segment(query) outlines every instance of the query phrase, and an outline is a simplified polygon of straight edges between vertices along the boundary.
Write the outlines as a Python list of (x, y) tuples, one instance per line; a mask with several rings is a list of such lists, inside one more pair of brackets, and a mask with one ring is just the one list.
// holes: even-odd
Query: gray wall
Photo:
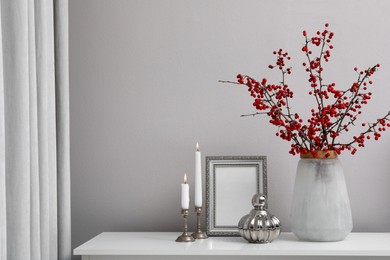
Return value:
[[(325, 22), (329, 22), (335, 34), (333, 58), (327, 67), (329, 81), (337, 82), (339, 87), (351, 84), (355, 77), (353, 66), (364, 67), (380, 62), (382, 66), (374, 79), (374, 102), (366, 107), (363, 119), (374, 119), (389, 110), (390, 52), (389, 1), (320, 1), (300, 0), (254, 1), (142, 0), (70, 0), (70, 93), (71, 117), (72, 220), (73, 246), (77, 246), (103, 231), (179, 231), (182, 223), (180, 215), (180, 185), (184, 171), (188, 173), (192, 192), (194, 181), (194, 144), (200, 142), (203, 158), (207, 155), (268, 155), (270, 210), (281, 219), (285, 231), (289, 230), (289, 212), (296, 165), (299, 158), (288, 155), (289, 144), (274, 137), (275, 129), (269, 125), (266, 118), (239, 118), (240, 114), (253, 112), (251, 99), (244, 88), (219, 84), (218, 79), (234, 79), (238, 71), (260, 78), (264, 75), (275, 82), (279, 76), (265, 68), (273, 59), (271, 52), (280, 47), (289, 50), (293, 58), (294, 75), (290, 82), (297, 94), (294, 109), (306, 113), (313, 104), (307, 95), (307, 78), (300, 65), (304, 58), (300, 51), (302, 40), (301, 31), (321, 29)], [(390, 231), (390, 159), (390, 134), (385, 134), (381, 142), (372, 142), (354, 156), (345, 154), (340, 157), (344, 165), (354, 218), (354, 231)]]

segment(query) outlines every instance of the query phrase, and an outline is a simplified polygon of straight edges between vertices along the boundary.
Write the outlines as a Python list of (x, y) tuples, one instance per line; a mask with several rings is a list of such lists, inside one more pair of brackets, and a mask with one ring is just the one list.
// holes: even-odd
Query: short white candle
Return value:
[(195, 207), (202, 207), (202, 185), (201, 166), (201, 153), (199, 148), (199, 144), (197, 142), (196, 146), (195, 159)]
[(189, 200), (190, 202), (189, 193), (189, 184), (187, 184), (187, 177), (185, 173), (184, 176), (184, 184), (181, 184), (181, 208), (184, 209), (189, 209)]

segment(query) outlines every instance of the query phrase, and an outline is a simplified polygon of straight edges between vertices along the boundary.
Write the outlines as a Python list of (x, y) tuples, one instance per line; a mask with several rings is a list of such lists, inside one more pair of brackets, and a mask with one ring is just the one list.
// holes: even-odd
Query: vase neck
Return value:
[(306, 154), (301, 154), (300, 157), (302, 159), (336, 159), (338, 156), (337, 152), (333, 150), (324, 151), (320, 150), (319, 151), (315, 151), (314, 154), (312, 152), (304, 153)]

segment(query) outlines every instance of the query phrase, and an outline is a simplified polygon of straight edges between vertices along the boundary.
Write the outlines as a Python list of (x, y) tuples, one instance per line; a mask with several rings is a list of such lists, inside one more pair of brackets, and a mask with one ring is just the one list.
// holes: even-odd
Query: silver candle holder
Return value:
[(195, 231), (192, 235), (193, 238), (198, 239), (207, 239), (208, 237), (205, 232), (204, 233), (201, 229), (201, 221), (200, 214), (201, 216), (202, 207), (195, 207), (195, 211), (197, 215), (197, 231)]
[(188, 209), (182, 209), (181, 212), (182, 217), (183, 215), (184, 221), (184, 231), (176, 240), (176, 242), (194, 242), (195, 240), (190, 234), (189, 236), (188, 229), (188, 219), (187, 221), (188, 215)]

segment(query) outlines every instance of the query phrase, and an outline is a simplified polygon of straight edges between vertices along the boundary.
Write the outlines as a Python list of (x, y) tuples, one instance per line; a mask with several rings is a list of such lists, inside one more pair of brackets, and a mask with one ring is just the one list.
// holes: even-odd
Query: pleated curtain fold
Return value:
[(69, 105), (68, 56), (68, 0), (0, 0), (0, 204), (0, 260), (38, 260), (71, 259), (70, 222), (70, 177), (69, 154)]

